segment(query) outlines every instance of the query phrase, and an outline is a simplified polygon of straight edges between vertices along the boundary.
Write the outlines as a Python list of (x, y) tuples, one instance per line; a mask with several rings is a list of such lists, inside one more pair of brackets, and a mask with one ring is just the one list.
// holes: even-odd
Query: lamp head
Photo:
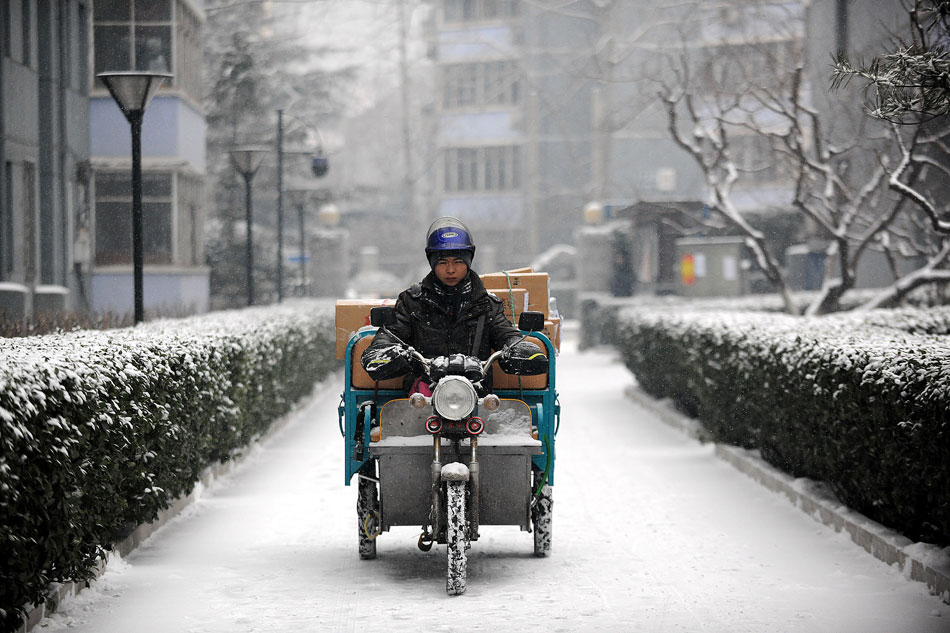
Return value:
[(230, 150), (229, 154), (233, 165), (240, 173), (246, 177), (254, 175), (262, 163), (267, 154), (270, 152), (270, 148), (259, 146), (241, 146)]
[(166, 73), (131, 71), (100, 72), (97, 77), (102, 80), (124, 115), (131, 121), (133, 117), (141, 116), (152, 99), (166, 79), (172, 79), (173, 75)]

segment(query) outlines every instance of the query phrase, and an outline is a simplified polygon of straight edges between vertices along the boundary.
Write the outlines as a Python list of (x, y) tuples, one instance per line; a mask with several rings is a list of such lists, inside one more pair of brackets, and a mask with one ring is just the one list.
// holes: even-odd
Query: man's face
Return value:
[(444, 284), (448, 286), (454, 286), (467, 276), (468, 268), (463, 260), (455, 257), (445, 257), (439, 259), (434, 268), (434, 271), (438, 279)]

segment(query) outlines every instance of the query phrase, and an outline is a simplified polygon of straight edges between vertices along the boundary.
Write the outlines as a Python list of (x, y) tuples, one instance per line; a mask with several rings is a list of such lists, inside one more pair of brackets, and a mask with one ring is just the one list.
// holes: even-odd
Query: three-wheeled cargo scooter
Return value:
[[(534, 535), (534, 554), (545, 557), (551, 549), (555, 439), (560, 420), (560, 408), (555, 387), (555, 350), (550, 340), (541, 332), (545, 321), (542, 312), (521, 313), (518, 326), (525, 338), (544, 348), (548, 359), (546, 374), (515, 375), (519, 368), (506, 367), (513, 373), (505, 373), (499, 363), (503, 350), (498, 350), (486, 361), (455, 354), (437, 365), (413, 350), (415, 359), (432, 381), (432, 397), (417, 393), (407, 397), (400, 378), (375, 383), (363, 369), (359, 359), (378, 329), (396, 322), (393, 307), (376, 307), (371, 310), (371, 324), (352, 335), (345, 351), (345, 383), (338, 414), (345, 447), (345, 482), (348, 486), (355, 475), (358, 482), (357, 504), (359, 557), (375, 559), (377, 536), (395, 526), (422, 526), (417, 545), (426, 552), (436, 543), (447, 545), (447, 593), (462, 594), (466, 587), (466, 550), (478, 539), (481, 525), (516, 525)], [(493, 382), (489, 389), (478, 384), (489, 376)]]

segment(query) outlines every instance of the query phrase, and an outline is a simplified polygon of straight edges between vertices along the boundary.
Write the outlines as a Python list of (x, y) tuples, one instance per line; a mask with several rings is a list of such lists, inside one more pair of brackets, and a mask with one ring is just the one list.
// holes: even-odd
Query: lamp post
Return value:
[(278, 304), (282, 301), (283, 295), (283, 159), (284, 155), (283, 144), (283, 110), (278, 108), (277, 151), (277, 187), (278, 191), (277, 208), (277, 295)]
[(298, 214), (298, 222), (300, 253), (300, 279), (301, 295), (305, 295), (309, 294), (306, 290), (306, 267), (307, 263), (306, 256), (305, 212), (306, 205), (313, 191), (312, 189), (290, 189), (287, 192), (292, 204), (296, 207)]
[(96, 75), (103, 82), (131, 126), (132, 152), (132, 220), (133, 268), (134, 320), (137, 325), (144, 320), (143, 274), (144, 261), (143, 242), (142, 198), (141, 167), (141, 129), (146, 107), (166, 79), (171, 79), (172, 75), (167, 73), (125, 71), (121, 72), (104, 72)]
[(253, 305), (254, 301), (253, 266), (253, 219), (252, 186), (253, 178), (270, 149), (256, 146), (245, 146), (232, 149), (229, 154), (233, 165), (245, 180), (246, 233), (246, 261), (247, 305)]
[[(277, 293), (278, 303), (283, 297), (283, 165), (285, 154), (300, 154), (313, 155), (312, 164), (313, 175), (318, 178), (322, 177), (328, 172), (328, 162), (323, 153), (322, 138), (316, 152), (296, 149), (286, 150), (283, 145), (284, 129), (284, 109), (278, 109), (277, 138), (276, 142), (277, 156), (277, 187), (278, 191), (277, 204)], [(313, 129), (319, 137), (319, 130), (307, 124), (307, 127)]]

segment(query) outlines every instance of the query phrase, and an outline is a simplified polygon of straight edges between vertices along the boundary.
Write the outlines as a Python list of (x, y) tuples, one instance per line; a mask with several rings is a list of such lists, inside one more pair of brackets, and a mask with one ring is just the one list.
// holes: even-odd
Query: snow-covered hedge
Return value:
[(315, 301), (210, 314), (186, 319), (158, 321), (120, 330), (84, 331), (0, 341), (0, 614), (4, 630), (16, 629), (20, 608), (43, 599), (49, 583), (86, 578), (104, 550), (133, 526), (150, 521), (180, 495), (191, 491), (201, 471), (209, 464), (229, 458), (313, 388), (314, 382), (336, 368), (332, 305)]
[(950, 308), (884, 310), (809, 318), (758, 312), (717, 312), (628, 307), (617, 309), (613, 339), (643, 389), (656, 397), (673, 399), (683, 410), (699, 417), (717, 440), (760, 450), (764, 458), (786, 472), (827, 482), (846, 505), (915, 539), (950, 546)]

